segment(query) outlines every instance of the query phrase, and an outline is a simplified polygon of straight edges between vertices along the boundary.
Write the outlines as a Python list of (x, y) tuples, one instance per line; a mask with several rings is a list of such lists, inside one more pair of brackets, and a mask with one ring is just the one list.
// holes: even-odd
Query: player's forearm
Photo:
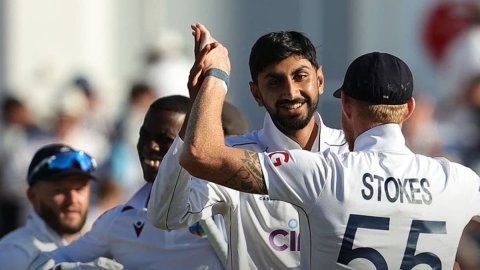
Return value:
[(190, 119), (185, 140), (185, 145), (180, 160), (181, 165), (194, 176), (203, 179), (244, 192), (265, 194), (266, 190), (257, 153), (245, 150), (236, 149), (225, 146), (223, 131), (221, 125), (221, 112), (225, 95), (223, 87), (218, 79), (207, 77), (195, 101), (190, 114)]
[(213, 174), (221, 169), (222, 165), (222, 151), (226, 148), (224, 144), (224, 136), (221, 124), (221, 112), (226, 92), (220, 79), (210, 76), (205, 79), (199, 92), (193, 104), (187, 129), (184, 147), (180, 159), (180, 164), (195, 177), (212, 181)]

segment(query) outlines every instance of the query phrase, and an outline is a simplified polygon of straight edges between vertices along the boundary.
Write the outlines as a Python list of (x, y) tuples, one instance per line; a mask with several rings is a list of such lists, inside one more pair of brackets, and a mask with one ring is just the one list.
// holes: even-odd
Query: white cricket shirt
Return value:
[[(296, 209), (288, 203), (270, 200), (269, 196), (243, 193), (222, 186), (196, 179), (190, 180), (190, 175), (179, 166), (178, 158), (183, 142), (177, 137), (170, 149), (162, 161), (162, 166), (152, 188), (148, 209), (149, 218), (157, 226), (164, 229), (174, 229), (184, 227), (197, 221), (202, 218), (208, 218), (216, 214), (220, 214), (224, 216), (229, 243), (227, 260), (228, 268), (237, 270), (252, 269), (266, 270), (271, 269), (298, 269), (300, 264), (299, 219)], [(231, 146), (260, 152), (288, 149), (302, 149), (299, 145), (278, 130), (267, 113), (263, 129), (254, 131), (245, 135), (227, 139), (227, 143)], [(329, 128), (322, 123), (320, 116), (317, 112), (314, 117), (319, 127), (319, 132), (312, 148), (313, 153), (329, 149), (333, 152), (343, 152), (348, 150), (342, 131)]]
[(21, 270), (27, 269), (30, 263), (36, 256), (42, 252), (48, 252), (54, 250), (58, 247), (66, 245), (68, 243), (51, 229), (46, 224), (35, 212), (29, 216), (26, 224), (4, 236), (0, 241), (0, 269)]
[(322, 154), (314, 154), (304, 151), (282, 151), (259, 154), (270, 197), (292, 203), (300, 209), (302, 269), (452, 269), (460, 237), (464, 227), (471, 218), (480, 214), (480, 179), (472, 170), (444, 159), (436, 159), (412, 153), (407, 147), (399, 125), (385, 124), (369, 130), (359, 136), (355, 142), (354, 152), (340, 155), (328, 151)]
[(223, 268), (214, 251), (210, 245), (207, 238), (203, 236), (196, 224), (190, 228), (171, 231), (164, 231), (154, 227), (146, 218), (146, 206), (152, 183), (147, 183), (124, 205), (120, 205), (106, 212), (95, 221), (90, 231), (83, 236), (69, 245), (55, 250), (50, 256), (57, 262), (90, 262), (99, 257), (105, 257), (114, 259), (123, 265), (125, 269), (186, 269), (200, 269), (217, 270)]

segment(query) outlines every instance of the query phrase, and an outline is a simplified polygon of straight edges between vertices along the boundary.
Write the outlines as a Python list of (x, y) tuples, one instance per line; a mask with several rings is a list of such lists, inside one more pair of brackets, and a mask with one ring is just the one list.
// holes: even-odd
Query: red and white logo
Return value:
[(268, 155), (272, 162), (275, 167), (282, 165), (282, 163), (288, 163), (288, 162), (290, 158), (287, 152), (283, 151), (275, 151), (277, 152), (272, 152), (268, 154)]

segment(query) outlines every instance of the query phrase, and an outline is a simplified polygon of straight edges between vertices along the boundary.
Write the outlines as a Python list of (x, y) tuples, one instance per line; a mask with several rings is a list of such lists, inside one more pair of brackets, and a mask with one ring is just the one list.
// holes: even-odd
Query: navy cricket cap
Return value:
[(92, 174), (97, 165), (95, 160), (86, 153), (82, 151), (78, 151), (67, 145), (61, 144), (49, 144), (39, 149), (34, 155), (28, 169), (27, 181), (30, 187), (40, 181), (51, 181), (60, 180), (66, 177), (74, 175), (79, 176), (83, 176), (88, 179), (95, 179), (95, 176)]
[(407, 103), (413, 92), (413, 76), (407, 64), (400, 59), (390, 54), (377, 52), (373, 52), (361, 56), (354, 60), (347, 69), (343, 84), (339, 89), (334, 92), (334, 97), (340, 98), (342, 92), (348, 96), (357, 100), (364, 101), (373, 104), (398, 105)]

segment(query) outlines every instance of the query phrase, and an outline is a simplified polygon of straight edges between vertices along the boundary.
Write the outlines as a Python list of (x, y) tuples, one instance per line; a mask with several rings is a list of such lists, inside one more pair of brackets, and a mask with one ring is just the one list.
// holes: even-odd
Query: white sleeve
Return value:
[(179, 164), (179, 158), (183, 145), (183, 141), (177, 136), (163, 160), (156, 178), (151, 190), (148, 206), (147, 217), (157, 227), (166, 230), (171, 230), (188, 227), (201, 219), (209, 218), (216, 214), (224, 214), (228, 203), (231, 199), (229, 191), (222, 187), (197, 179), (191, 177)]
[(259, 159), (261, 164), (264, 177), (268, 190), (268, 194), (271, 199), (284, 201), (300, 207), (308, 212), (314, 204), (322, 191), (329, 176), (330, 170), (326, 159), (322, 154), (299, 150), (291, 150), (287, 151), (279, 151), (268, 153), (259, 153)]
[(27, 251), (18, 246), (14, 244), (6, 244), (0, 246), (0, 264), (2, 269), (22, 270), (27, 269), (30, 262), (33, 258), (31, 258)]
[(475, 221), (480, 222), (480, 178), (474, 171), (469, 168), (459, 164), (455, 163), (451, 163), (451, 169), (457, 178), (461, 180), (461, 185), (459, 185), (464, 191), (462, 196), (470, 196), (466, 198), (470, 198), (464, 209), (467, 214), (471, 211)]
[(60, 247), (48, 254), (56, 263), (67, 262), (82, 262), (84, 263), (93, 261), (100, 257), (110, 257), (109, 247), (111, 244), (108, 237), (111, 225), (121, 207), (117, 206), (101, 215), (93, 224), (91, 230), (84, 235), (67, 246)]

